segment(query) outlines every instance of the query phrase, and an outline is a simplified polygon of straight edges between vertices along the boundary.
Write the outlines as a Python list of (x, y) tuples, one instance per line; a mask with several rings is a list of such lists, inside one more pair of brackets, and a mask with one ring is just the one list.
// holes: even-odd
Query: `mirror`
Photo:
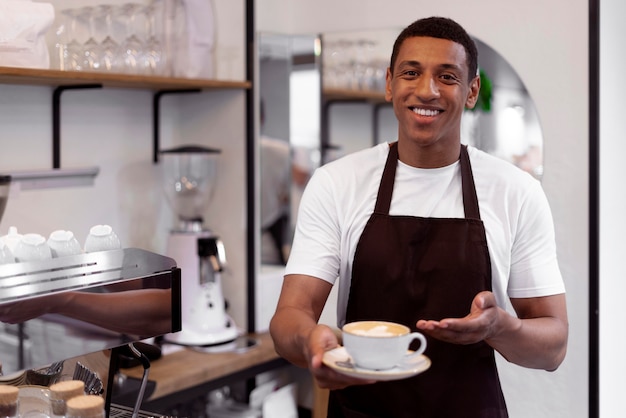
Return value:
[(262, 33), (259, 37), (259, 67), (260, 119), (259, 123), (260, 163), (261, 179), (260, 188), (261, 261), (263, 265), (284, 265), (288, 256), (299, 198), (312, 171), (319, 163), (320, 126), (319, 115), (320, 80), (319, 61), (319, 39), (315, 36), (296, 36)]

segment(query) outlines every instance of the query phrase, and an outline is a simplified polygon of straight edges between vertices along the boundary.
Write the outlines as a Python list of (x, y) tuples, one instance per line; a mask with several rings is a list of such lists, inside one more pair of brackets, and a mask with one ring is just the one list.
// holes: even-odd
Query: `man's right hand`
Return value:
[(333, 349), (339, 346), (339, 339), (336, 331), (325, 325), (317, 325), (312, 331), (309, 336), (306, 355), (308, 359), (309, 368), (319, 387), (326, 389), (342, 389), (348, 386), (370, 384), (375, 382), (375, 380), (355, 378), (338, 372), (323, 364), (323, 357), (325, 352)]

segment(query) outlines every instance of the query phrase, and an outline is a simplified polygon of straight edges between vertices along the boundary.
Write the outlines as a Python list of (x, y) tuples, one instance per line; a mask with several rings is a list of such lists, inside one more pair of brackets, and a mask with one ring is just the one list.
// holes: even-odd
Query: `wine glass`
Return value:
[(72, 38), (72, 34), (70, 32), (70, 27), (71, 19), (62, 13), (59, 13), (57, 17), (58, 21), (54, 34), (55, 34), (55, 39), (54, 48), (51, 55), (51, 68), (62, 70), (68, 70), (65, 66), (65, 58), (68, 45)]
[(122, 72), (122, 65), (120, 62), (120, 53), (121, 55), (120, 45), (115, 40), (113, 36), (113, 6), (107, 4), (103, 4), (96, 7), (96, 21), (99, 22), (100, 32), (103, 38), (100, 42), (100, 61), (99, 66), (101, 71)]
[(134, 3), (125, 3), (119, 7), (118, 12), (124, 23), (126, 35), (120, 46), (121, 54), (121, 59), (123, 63), (123, 72), (131, 74), (138, 74), (141, 72), (140, 61), (143, 44), (137, 33), (136, 22), (138, 13), (141, 9), (141, 5)]
[(65, 21), (67, 24), (67, 42), (63, 48), (62, 53), (62, 58), (60, 62), (60, 67), (65, 70), (83, 71), (83, 66), (82, 53), (83, 49), (82, 45), (79, 41), (78, 21), (80, 10), (73, 8), (69, 8), (61, 11), (61, 14), (65, 17)]
[(100, 45), (95, 38), (95, 9), (91, 6), (84, 6), (86, 7), (79, 8), (78, 18), (87, 24), (89, 34), (88, 38), (83, 44), (82, 68), (86, 71), (99, 71), (100, 67), (100, 53), (101, 55)]
[(165, 62), (162, 43), (157, 34), (155, 22), (156, 16), (156, 11), (154, 3), (146, 5), (143, 10), (145, 17), (146, 30), (145, 30), (147, 39), (145, 41), (141, 56), (142, 69), (145, 74), (154, 75), (164, 75), (165, 69)]

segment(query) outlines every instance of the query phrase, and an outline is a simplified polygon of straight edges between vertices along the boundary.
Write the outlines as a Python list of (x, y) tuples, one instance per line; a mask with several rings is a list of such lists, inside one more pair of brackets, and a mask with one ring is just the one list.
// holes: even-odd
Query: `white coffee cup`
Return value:
[(15, 258), (12, 253), (9, 247), (0, 239), (0, 264), (8, 264), (13, 263), (15, 262)]
[(87, 253), (92, 252), (113, 250), (122, 248), (120, 241), (110, 225), (96, 225), (90, 228), (90, 232), (85, 241), (84, 250)]
[(38, 261), (52, 259), (52, 254), (50, 248), (46, 242), (46, 239), (42, 235), (34, 233), (23, 234), (20, 241), (15, 246), (13, 254), (18, 262)]
[(22, 234), (18, 233), (16, 226), (10, 226), (7, 234), (1, 237), (0, 237), (6, 246), (8, 246), (9, 250), (13, 253), (17, 244), (22, 238)]
[[(357, 367), (375, 370), (385, 370), (398, 366), (419, 356), (425, 351), (427, 343), (424, 335), (418, 332), (411, 332), (408, 327), (397, 323), (382, 321), (357, 321), (343, 325), (342, 329), (343, 345)], [(416, 339), (420, 341), (419, 348), (414, 352), (409, 352), (409, 345)]]
[(52, 252), (52, 257), (60, 257), (80, 254), (82, 251), (81, 245), (75, 237), (73, 232), (64, 230), (54, 230), (49, 236), (47, 242)]

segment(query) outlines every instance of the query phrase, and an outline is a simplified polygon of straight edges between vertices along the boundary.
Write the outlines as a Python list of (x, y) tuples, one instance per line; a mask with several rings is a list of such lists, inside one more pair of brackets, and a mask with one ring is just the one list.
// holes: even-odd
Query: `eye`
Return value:
[(416, 70), (404, 70), (401, 75), (405, 78), (414, 78), (419, 76), (419, 72)]
[(456, 75), (447, 73), (445, 74), (441, 74), (440, 77), (443, 81), (445, 83), (452, 84), (458, 82), (459, 78)]

